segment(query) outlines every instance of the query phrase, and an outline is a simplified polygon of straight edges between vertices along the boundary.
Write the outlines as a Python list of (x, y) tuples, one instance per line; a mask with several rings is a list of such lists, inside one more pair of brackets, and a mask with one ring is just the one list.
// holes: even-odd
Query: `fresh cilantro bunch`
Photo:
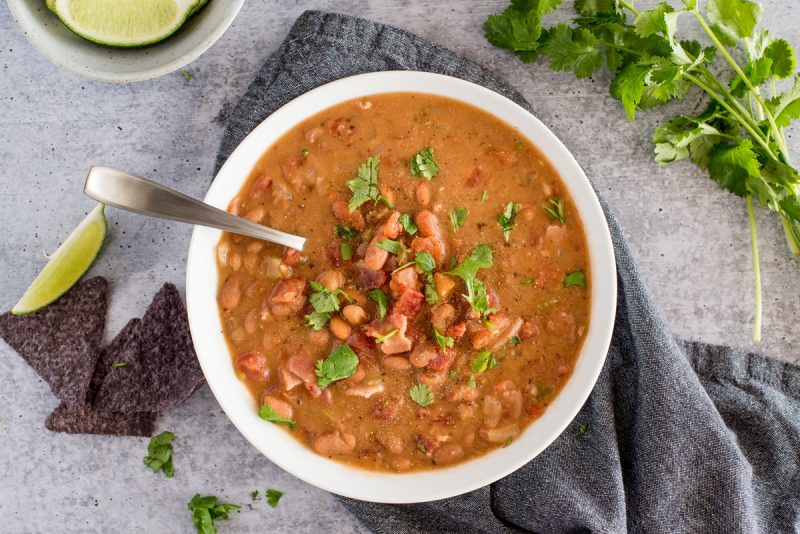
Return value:
[[(775, 212), (781, 220), (791, 252), (800, 257), (800, 175), (791, 162), (783, 129), (800, 116), (800, 76), (796, 75), (795, 51), (786, 40), (771, 36), (767, 30), (757, 28), (762, 12), (761, 4), (748, 0), (708, 0), (704, 14), (700, 11), (697, 0), (684, 0), (678, 9), (665, 2), (647, 11), (638, 11), (629, 0), (575, 0), (574, 7), (578, 14), (572, 25), (562, 23), (546, 29), (542, 25), (542, 17), (560, 4), (562, 0), (512, 0), (510, 7), (501, 14), (490, 16), (485, 25), (486, 38), (494, 45), (511, 50), (525, 63), (544, 56), (554, 71), (572, 71), (577, 78), (587, 78), (606, 65), (614, 76), (609, 90), (620, 102), (632, 122), (636, 113), (686, 96), (691, 88), (701, 89), (708, 99), (707, 109), (697, 116), (681, 115), (658, 126), (653, 135), (656, 162), (667, 163), (688, 159), (695, 163), (723, 188), (747, 200), (754, 265), (756, 301), (754, 339), (761, 338), (761, 289), (754, 207), (755, 202)], [(678, 37), (679, 24), (697, 23), (707, 35), (710, 46)], [(780, 94), (776, 88), (776, 80), (793, 79), (792, 85)], [(554, 209), (550, 216), (563, 220), (563, 215)]]

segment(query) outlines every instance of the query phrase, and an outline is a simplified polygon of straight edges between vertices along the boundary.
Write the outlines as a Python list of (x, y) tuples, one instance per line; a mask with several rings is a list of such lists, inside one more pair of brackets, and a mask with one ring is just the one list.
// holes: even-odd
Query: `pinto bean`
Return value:
[(465, 384), (461, 384), (454, 387), (448, 396), (448, 400), (455, 401), (475, 401), (479, 396), (479, 391), (477, 387), (471, 387)]
[(391, 275), (390, 288), (393, 293), (400, 294), (409, 289), (416, 289), (418, 286), (418, 275), (414, 266), (410, 266), (403, 268), (396, 271)]
[(315, 438), (312, 445), (315, 451), (319, 454), (327, 456), (349, 454), (355, 449), (356, 439), (353, 434), (345, 433), (338, 431), (321, 434)]
[(426, 207), (430, 204), (431, 200), (431, 192), (429, 184), (426, 182), (420, 182), (417, 187), (415, 193), (416, 199), (420, 206)]
[(379, 247), (378, 244), (380, 240), (384, 239), (383, 226), (381, 225), (365, 251), (364, 262), (365, 266), (375, 271), (380, 271), (383, 267), (389, 255), (389, 252)]
[(447, 376), (445, 372), (423, 372), (425, 373), (420, 373), (418, 377), (419, 381), (431, 387), (435, 388), (443, 385), (446, 380)]
[(357, 304), (349, 304), (342, 309), (342, 315), (350, 324), (355, 326), (363, 324), (368, 321), (368, 315), (365, 309), (361, 306)]
[(271, 395), (266, 394), (261, 397), (261, 404), (269, 404), (280, 417), (288, 419), (291, 419), (293, 414), (293, 409), (290, 403), (286, 402), (286, 401)]
[(455, 307), (448, 303), (433, 306), (431, 313), (431, 323), (442, 333), (446, 331), (446, 330), (454, 320), (456, 313)]
[(415, 221), (417, 225), (420, 236), (425, 237), (432, 237), (441, 238), (441, 230), (438, 217), (430, 210), (421, 210), (415, 217)]
[(357, 231), (363, 231), (366, 226), (366, 222), (359, 208), (354, 211), (355, 212), (350, 213), (347, 202), (342, 200), (337, 200), (332, 205), (332, 210), (335, 218), (347, 224)]
[(322, 272), (318, 277), (316, 281), (325, 286), (328, 291), (332, 292), (341, 288), (344, 284), (346, 278), (344, 272), (337, 270), (329, 270)]
[(237, 307), (241, 298), (241, 290), (239, 280), (236, 276), (231, 276), (224, 282), (220, 292), (219, 300), (224, 309), (231, 310)]
[(396, 239), (401, 232), (403, 231), (403, 227), (399, 221), (400, 215), (401, 215), (399, 211), (394, 211), (389, 217), (384, 224), (384, 232), (385, 237), (392, 239)]
[(412, 240), (411, 249), (415, 252), (429, 252), (438, 266), (444, 261), (446, 255), (446, 249), (443, 240), (439, 237), (416, 237)]
[(257, 331), (258, 325), (257, 318), (258, 320), (259, 311), (254, 308), (249, 311), (245, 319), (244, 323), (244, 327), (247, 334), (252, 335)]
[(412, 466), (412, 462), (409, 458), (397, 456), (390, 459), (390, 465), (392, 469), (398, 472), (404, 472), (410, 470)]
[(256, 223), (260, 223), (263, 219), (266, 214), (266, 209), (262, 206), (257, 206), (246, 213), (244, 217), (249, 220)]
[(395, 455), (400, 455), (403, 451), (403, 443), (402, 438), (396, 435), (378, 435), (376, 439), (387, 451)]
[(436, 356), (436, 350), (428, 345), (420, 345), (414, 349), (409, 357), (409, 361), (414, 367), (421, 368), (426, 367), (431, 360)]
[(472, 403), (462, 403), (457, 406), (457, 411), (461, 420), (466, 421), (470, 420), (474, 417), (475, 413), (475, 405)]
[(502, 412), (502, 405), (498, 399), (491, 395), (487, 395), (484, 399), (483, 407), (484, 425), (487, 428), (493, 428), (499, 423)]
[(329, 329), (334, 336), (341, 340), (346, 340), (350, 336), (351, 332), (351, 328), (346, 321), (344, 321), (341, 317), (336, 316), (331, 318), (329, 325)]
[(307, 336), (311, 344), (318, 346), (326, 346), (330, 341), (330, 335), (329, 331), (323, 329), (318, 331), (314, 330), (309, 330)]
[(400, 371), (405, 371), (411, 369), (411, 364), (407, 358), (402, 356), (389, 356), (383, 359), (383, 364), (384, 368), (391, 370)]
[(435, 449), (433, 453), (433, 459), (437, 465), (448, 465), (456, 462), (464, 457), (464, 450), (459, 444), (449, 443)]
[(483, 439), (492, 443), (504, 443), (510, 438), (516, 438), (519, 434), (519, 428), (517, 424), (513, 423), (501, 427), (493, 428), (482, 427), (479, 432), (480, 435)]

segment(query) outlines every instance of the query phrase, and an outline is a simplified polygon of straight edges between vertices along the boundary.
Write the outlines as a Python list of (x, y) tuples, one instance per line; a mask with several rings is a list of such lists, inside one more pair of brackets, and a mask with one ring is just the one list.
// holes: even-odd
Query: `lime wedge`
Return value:
[(84, 219), (55, 252), (12, 310), (12, 314), (24, 314), (36, 311), (52, 303), (71, 288), (83, 275), (95, 260), (101, 248), (107, 233), (107, 224), (104, 214), (104, 204), (99, 204)]
[(47, 0), (46, 4), (74, 33), (86, 39), (103, 45), (119, 47), (133, 47), (149, 45), (165, 39), (177, 30), (189, 16), (205, 3), (203, 0)]

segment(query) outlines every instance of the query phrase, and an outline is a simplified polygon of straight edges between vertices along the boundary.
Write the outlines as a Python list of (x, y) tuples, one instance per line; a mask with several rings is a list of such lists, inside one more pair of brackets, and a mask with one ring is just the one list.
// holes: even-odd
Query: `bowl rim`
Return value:
[(495, 116), (533, 142), (559, 173), (581, 216), (587, 237), (592, 272), (590, 320), (589, 329), (572, 375), (556, 398), (540, 418), (531, 423), (511, 445), (452, 467), (400, 474), (370, 471), (334, 461), (318, 455), (281, 429), (263, 422), (256, 415), (257, 406), (249, 391), (236, 376), (224, 338), (216, 301), (218, 278), (215, 260), (220, 231), (201, 227), (194, 228), (187, 265), (186, 294), (190, 327), (199, 361), (212, 392), (229, 419), (245, 438), (266, 457), (289, 473), (317, 487), (346, 497), (373, 502), (398, 503), (424, 502), (455, 496), (483, 487), (511, 473), (535, 458), (565, 430), (588, 398), (602, 370), (610, 343), (616, 309), (617, 283), (615, 258), (609, 229), (597, 196), (582, 169), (569, 151), (549, 129), (533, 115), (509, 99), (481, 86), (451, 76), (415, 71), (382, 71), (347, 77), (318, 87), (290, 101), (265, 119), (237, 146), (220, 170), (209, 189), (204, 201), (223, 209), (238, 192), (257, 161), (269, 146), (295, 125), (318, 112), (342, 102), (374, 94), (406, 92), (434, 94), (465, 102)]
[[(58, 67), (77, 75), (92, 80), (111, 83), (129, 83), (150, 80), (168, 74), (186, 66), (204, 53), (219, 40), (232, 24), (244, 4), (244, 0), (230, 0), (223, 17), (217, 25), (207, 34), (205, 38), (185, 53), (164, 64), (136, 71), (121, 73), (95, 69), (78, 64), (54, 53), (43, 43), (39, 36), (39, 32), (45, 32), (39, 26), (27, 24), (19, 11), (24, 0), (8, 0), (8, 5), (15, 23), (29, 43), (42, 55)], [(95, 43), (93, 44), (105, 50), (115, 50), (115, 47), (108, 47)], [(166, 40), (153, 45), (158, 45), (169, 41), (174, 35), (170, 35)], [(128, 48), (120, 48), (120, 50), (131, 50)], [(75, 35), (79, 39), (83, 39), (79, 36)]]

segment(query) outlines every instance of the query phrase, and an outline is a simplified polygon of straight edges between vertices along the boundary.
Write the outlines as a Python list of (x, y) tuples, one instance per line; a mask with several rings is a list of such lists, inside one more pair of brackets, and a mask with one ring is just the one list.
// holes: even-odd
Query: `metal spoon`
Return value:
[(140, 214), (219, 229), (287, 246), (297, 250), (302, 250), (306, 239), (255, 223), (251, 221), (231, 214), (147, 179), (108, 167), (95, 166), (90, 169), (85, 182), (84, 193), (88, 196), (105, 204)]

